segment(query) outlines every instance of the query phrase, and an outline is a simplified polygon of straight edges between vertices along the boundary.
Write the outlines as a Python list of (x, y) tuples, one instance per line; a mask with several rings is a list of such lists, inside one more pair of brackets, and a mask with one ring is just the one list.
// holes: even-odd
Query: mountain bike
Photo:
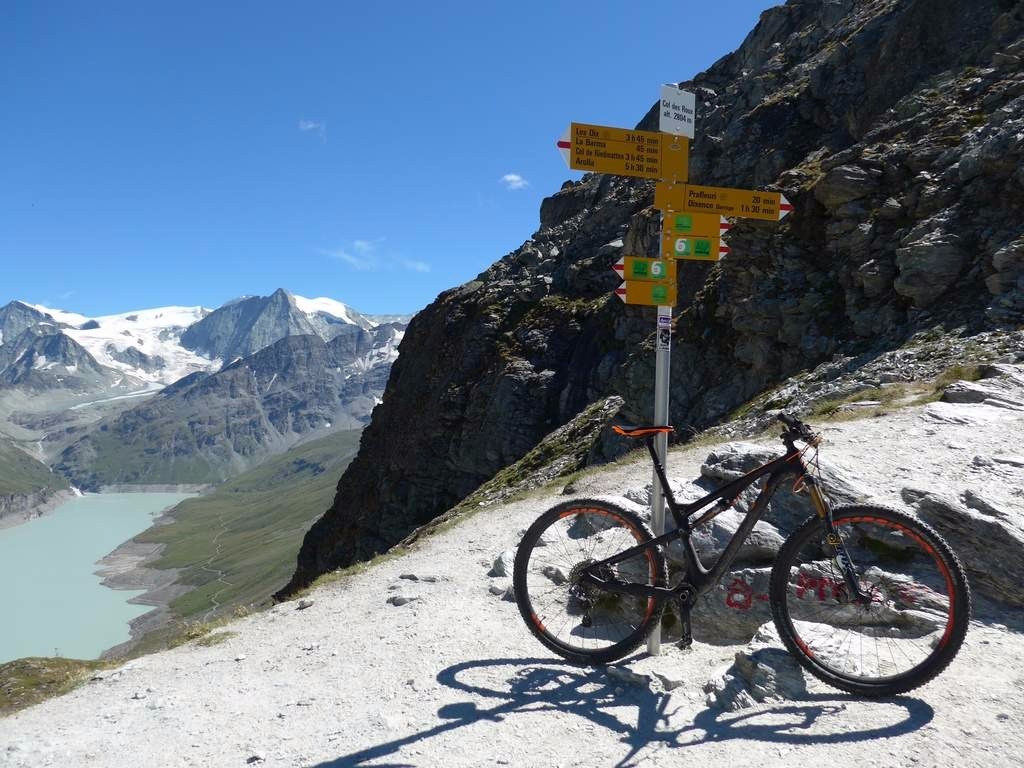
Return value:
[[(792, 478), (794, 491), (808, 493), (815, 513), (785, 539), (772, 565), (768, 598), (773, 619), (785, 647), (807, 671), (836, 688), (864, 696), (889, 696), (921, 686), (943, 671), (962, 646), (970, 618), (971, 595), (963, 567), (947, 543), (929, 525), (893, 509), (864, 505), (833, 507), (822, 484), (816, 456), (821, 440), (809, 425), (782, 413), (784, 454), (687, 505), (676, 502), (654, 445), (654, 435), (674, 431), (670, 426), (612, 427), (620, 435), (645, 441), (676, 528), (656, 537), (637, 514), (607, 501), (579, 499), (563, 502), (541, 515), (524, 534), (515, 557), (513, 587), (518, 607), (530, 631), (549, 649), (576, 664), (603, 664), (627, 656), (659, 625), (666, 605), (672, 602), (681, 617), (683, 648), (692, 644), (691, 610), (728, 572), (744, 542), (782, 482)], [(703, 563), (691, 539), (693, 531), (736, 504), (742, 492), (764, 478), (764, 484), (723, 551), (712, 564)], [(686, 554), (678, 582), (670, 586), (664, 547), (681, 539)]]

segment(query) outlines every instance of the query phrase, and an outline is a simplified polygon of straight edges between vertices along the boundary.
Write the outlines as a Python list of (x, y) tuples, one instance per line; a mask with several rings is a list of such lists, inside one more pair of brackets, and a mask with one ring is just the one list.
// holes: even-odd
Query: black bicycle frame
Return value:
[[(659, 598), (677, 597), (680, 588), (659, 587), (623, 582), (614, 578), (605, 579), (595, 574), (602, 566), (614, 565), (649, 549), (680, 539), (684, 541), (689, 555), (686, 559), (686, 578), (679, 585), (693, 588), (693, 599), (711, 589), (733, 564), (743, 543), (762, 515), (775, 491), (784, 479), (791, 476), (805, 476), (807, 472), (801, 453), (791, 444), (787, 444), (787, 453), (687, 505), (680, 506), (673, 495), (651, 439), (647, 437), (646, 442), (669, 509), (678, 527), (673, 530), (601, 561), (590, 564), (580, 576), (580, 582), (612, 592)], [(742, 492), (767, 475), (766, 483), (723, 552), (710, 568), (702, 564), (692, 540), (692, 531), (732, 506)], [(691, 522), (690, 516), (716, 501), (720, 501), (718, 505)]]

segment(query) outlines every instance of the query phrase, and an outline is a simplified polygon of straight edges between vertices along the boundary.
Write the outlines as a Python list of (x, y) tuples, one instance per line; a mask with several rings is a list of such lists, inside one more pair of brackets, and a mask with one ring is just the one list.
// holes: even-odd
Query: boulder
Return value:
[(694, 609), (691, 616), (694, 637), (701, 642), (718, 645), (743, 643), (749, 641), (763, 623), (771, 621), (768, 595), (771, 567), (737, 569), (727, 573), (714, 588), (701, 597)]
[(490, 570), (487, 576), (496, 577), (512, 577), (515, 558), (515, 550), (506, 550), (496, 557)]
[(896, 249), (896, 265), (899, 272), (894, 282), (894, 288), (897, 293), (911, 299), (917, 307), (928, 307), (952, 285), (967, 263), (967, 253), (961, 248), (958, 237), (938, 230), (927, 234), (918, 240)]
[(765, 623), (757, 631), (750, 643), (744, 650), (737, 652), (732, 666), (707, 682), (704, 687), (707, 706), (728, 711), (742, 710), (766, 702), (780, 702), (804, 699), (807, 694), (805, 673), (784, 647), (773, 624)]
[[(709, 454), (701, 468), (703, 481), (700, 485), (709, 489), (738, 478), (781, 455), (781, 450), (746, 442), (731, 442), (717, 448)], [(805, 493), (793, 493), (792, 484), (784, 482), (777, 490), (762, 519), (784, 536), (789, 534), (815, 512), (809, 498)], [(834, 505), (846, 505), (864, 501), (870, 494), (840, 469), (825, 459), (819, 459), (823, 487)], [(759, 480), (758, 488), (764, 482)]]
[(943, 402), (956, 403), (967, 403), (982, 404), (1014, 410), (1024, 410), (1024, 401), (1009, 394), (996, 384), (983, 381), (956, 381), (949, 385), (944, 392), (941, 399)]
[(985, 280), (986, 287), (993, 296), (1016, 288), (1020, 277), (1024, 274), (1024, 239), (1018, 239), (1000, 249), (993, 254), (992, 265), (996, 271)]
[(877, 188), (880, 174), (876, 171), (867, 169), (854, 165), (842, 165), (831, 170), (822, 177), (814, 187), (814, 197), (828, 209), (833, 210), (843, 204), (872, 194)]
[[(969, 508), (956, 499), (938, 492), (906, 486), (901, 492), (902, 498), (951, 545), (967, 571), (972, 589), (985, 596), (1016, 607), (1024, 606), (1024, 582), (1019, 578), (1024, 569), (1024, 532), (1019, 517), (1015, 519), (1006, 513), (991, 514), (996, 507), (988, 500), (986, 511)], [(972, 496), (972, 501), (977, 508), (976, 496)]]

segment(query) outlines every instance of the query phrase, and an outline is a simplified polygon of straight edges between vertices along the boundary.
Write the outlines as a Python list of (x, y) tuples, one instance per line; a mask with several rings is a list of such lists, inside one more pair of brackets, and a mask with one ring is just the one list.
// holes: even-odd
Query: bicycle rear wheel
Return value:
[(814, 675), (837, 688), (865, 696), (889, 696), (911, 690), (933, 679), (953, 660), (963, 641), (970, 617), (970, 592), (962, 566), (943, 539), (929, 526), (901, 513), (881, 507), (858, 506), (836, 509), (832, 517), (866, 599), (858, 601), (847, 588), (843, 571), (826, 539), (825, 524), (815, 516), (805, 523), (784, 542), (772, 571), (770, 594), (772, 614), (782, 640), (801, 665)]
[[(530, 631), (547, 647), (570, 661), (583, 664), (605, 663), (625, 656), (638, 646), (658, 623), (664, 609), (663, 601), (648, 597), (619, 594), (580, 584), (579, 576), (583, 568), (654, 538), (647, 526), (633, 513), (603, 501), (575, 500), (560, 504), (545, 513), (526, 531), (516, 553), (513, 585), (518, 607)], [(650, 547), (624, 561), (603, 569), (601, 575), (636, 584), (663, 586), (667, 585), (667, 571), (663, 555), (657, 547)]]

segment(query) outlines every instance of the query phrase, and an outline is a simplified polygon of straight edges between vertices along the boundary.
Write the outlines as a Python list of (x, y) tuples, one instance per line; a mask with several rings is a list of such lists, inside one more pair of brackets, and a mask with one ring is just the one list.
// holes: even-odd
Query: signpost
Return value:
[[(672, 306), (658, 306), (656, 334), (656, 358), (654, 400), (654, 425), (669, 425), (669, 395)], [(653, 533), (658, 536), (664, 533), (665, 519), (664, 493), (657, 471), (653, 471), (651, 501), (652, 517), (651, 521)], [(662, 431), (655, 436), (655, 451), (663, 467), (667, 469), (666, 464), (668, 435)], [(651, 655), (660, 655), (661, 624), (653, 629), (648, 639), (648, 650)]]
[[(577, 123), (572, 123), (556, 144), (570, 168), (584, 171), (656, 179), (654, 208), (663, 212), (661, 259), (632, 256), (621, 257), (612, 269), (625, 280), (614, 292), (625, 304), (657, 306), (654, 424), (660, 427), (669, 423), (669, 371), (672, 325), (672, 308), (677, 302), (677, 259), (716, 261), (730, 252), (722, 237), (731, 227), (725, 216), (779, 221), (793, 209), (787, 198), (779, 193), (688, 184), (689, 139), (695, 136), (695, 96), (671, 84), (662, 86), (659, 108), (659, 132), (632, 130)], [(664, 534), (664, 491), (654, 471), (651, 499), (651, 523), (655, 536)], [(655, 449), (663, 468), (666, 464), (667, 432), (655, 436)], [(648, 639), (648, 651), (653, 655), (660, 653), (660, 628), (656, 627)]]
[(675, 261), (668, 259), (658, 259), (630, 256), (619, 258), (612, 268), (623, 279), (631, 281), (668, 281), (675, 285), (677, 271)]
[(684, 138), (677, 138), (660, 132), (632, 130), (577, 123), (571, 123), (567, 140), (564, 134), (557, 144), (572, 169), (600, 173), (684, 182), (688, 179), (689, 141)]
[(710, 261), (716, 261), (729, 253), (729, 247), (719, 238), (676, 237), (666, 232), (663, 236), (662, 257), (668, 259), (676, 259)]
[(700, 213), (774, 221), (780, 220), (792, 210), (792, 206), (783, 194), (775, 192), (749, 190), (682, 184), (657, 184), (655, 191), (655, 208), (664, 212)]
[(719, 238), (726, 234), (731, 227), (727, 219), (723, 216), (712, 214), (690, 213), (678, 213), (666, 212), (663, 217), (663, 233), (665, 237), (670, 237)]
[(666, 280), (661, 282), (649, 281), (625, 281), (615, 290), (615, 294), (626, 304), (665, 307), (670, 310), (677, 302), (677, 287), (674, 280), (670, 281)]
[(680, 89), (677, 85), (671, 84), (662, 85), (659, 120), (659, 131), (677, 135), (682, 135), (692, 139), (695, 135), (695, 94)]

